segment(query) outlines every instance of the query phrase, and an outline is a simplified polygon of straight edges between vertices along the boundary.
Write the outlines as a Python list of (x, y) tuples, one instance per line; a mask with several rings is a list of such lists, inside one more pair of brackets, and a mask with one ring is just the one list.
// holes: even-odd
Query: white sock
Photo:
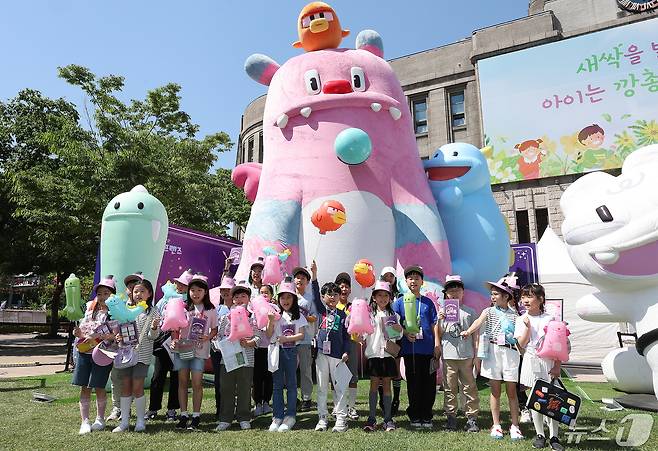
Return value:
[(538, 412), (534, 410), (531, 410), (531, 414), (536, 433), (537, 435), (541, 435), (544, 436), (543, 417), (543, 415)]
[(557, 437), (559, 432), (559, 423), (555, 420), (550, 420), (549, 425), (549, 429), (550, 437)]
[(192, 415), (193, 419), (195, 417), (200, 417), (200, 412), (193, 412)]
[(127, 429), (129, 425), (130, 414), (132, 401), (133, 400), (132, 395), (128, 397), (120, 397), (121, 413), (121, 420), (120, 424), (123, 429)]
[(134, 399), (136, 408), (136, 413), (137, 417), (136, 419), (136, 423), (140, 425), (143, 425), (145, 420), (144, 421), (146, 406), (146, 399), (144, 395), (140, 396), (142, 397), (136, 398)]
[(188, 412), (186, 411), (181, 411), (180, 416), (188, 416)]

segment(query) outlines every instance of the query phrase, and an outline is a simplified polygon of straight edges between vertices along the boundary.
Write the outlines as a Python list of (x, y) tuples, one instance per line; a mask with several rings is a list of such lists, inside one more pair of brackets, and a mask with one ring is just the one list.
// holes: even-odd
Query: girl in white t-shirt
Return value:
[[(277, 297), (282, 312), (280, 320), (274, 320), (274, 313), (270, 313), (266, 333), (273, 343), (277, 343), (279, 356), (278, 368), (273, 374), (273, 421), (269, 428), (270, 432), (283, 432), (291, 430), (296, 422), (297, 384), (296, 374), (297, 366), (297, 343), (304, 338), (304, 329), (308, 324), (304, 316), (300, 312), (296, 290), (291, 278), (288, 277), (280, 284)], [(287, 392), (287, 402), (284, 410), (283, 388), (285, 384)]]
[(394, 335), (401, 335), (402, 329), (399, 316), (391, 309), (391, 300), (390, 283), (380, 280), (376, 284), (373, 290), (370, 302), (372, 312), (371, 316), (374, 323), (374, 332), (365, 338), (365, 355), (367, 359), (367, 366), (370, 377), (369, 406), (369, 417), (363, 429), (367, 432), (375, 431), (376, 421), (376, 410), (378, 398), (378, 388), (381, 384), (383, 391), (383, 405), (384, 421), (381, 429), (392, 431), (396, 428), (391, 416), (391, 379), (397, 376), (397, 366), (393, 355), (389, 354), (385, 349), (389, 336), (386, 329), (392, 330)]
[[(521, 301), (526, 310), (525, 314), (517, 318), (515, 328), (515, 336), (519, 346), (525, 349), (520, 378), (520, 382), (524, 387), (532, 388), (537, 380), (541, 379), (549, 382), (560, 375), (560, 362), (545, 359), (537, 356), (537, 348), (541, 339), (545, 335), (544, 328), (554, 317), (545, 312), (545, 289), (537, 283), (524, 286), (521, 292)], [(533, 448), (544, 448), (546, 444), (546, 439), (544, 435), (543, 415), (536, 411), (531, 410), (533, 422), (537, 436), (533, 442)], [(563, 447), (558, 438), (558, 421), (551, 419), (549, 423), (550, 441), (550, 448), (560, 451)]]

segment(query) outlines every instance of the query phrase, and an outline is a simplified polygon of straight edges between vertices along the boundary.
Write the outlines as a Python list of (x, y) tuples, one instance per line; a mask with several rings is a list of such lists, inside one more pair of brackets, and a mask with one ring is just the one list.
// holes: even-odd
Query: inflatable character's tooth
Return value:
[(288, 122), (289, 117), (284, 113), (277, 119), (276, 126), (282, 129), (285, 128)]
[(394, 120), (396, 120), (400, 119), (401, 115), (401, 111), (398, 109), (394, 107), (390, 107), (389, 110), (389, 112), (391, 116)]
[(151, 223), (152, 233), (152, 237), (154, 244), (158, 239), (160, 234), (161, 226), (161, 222), (156, 220), (152, 220)]
[(609, 251), (599, 252), (595, 252), (593, 256), (599, 262), (607, 265), (611, 265), (617, 262), (619, 258), (619, 253), (613, 249)]
[(370, 107), (374, 112), (378, 112), (381, 110), (382, 106), (381, 104), (374, 102), (372, 103), (371, 103)]
[(312, 109), (309, 107), (305, 107), (300, 110), (300, 114), (304, 117), (307, 118), (311, 115)]

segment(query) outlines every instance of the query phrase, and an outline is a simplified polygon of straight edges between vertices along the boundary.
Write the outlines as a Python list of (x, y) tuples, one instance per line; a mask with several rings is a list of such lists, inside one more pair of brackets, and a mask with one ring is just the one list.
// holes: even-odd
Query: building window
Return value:
[(252, 162), (253, 160), (254, 146), (254, 141), (253, 136), (249, 138), (247, 146), (247, 162)]
[(263, 155), (264, 151), (263, 144), (263, 131), (259, 132), (259, 150), (258, 161), (259, 163), (263, 163)]
[(517, 238), (519, 244), (524, 243), (531, 243), (528, 210), (523, 210), (521, 211), (516, 211), (516, 218)]
[(535, 210), (535, 218), (537, 233), (537, 240), (539, 240), (549, 225), (549, 221), (548, 210), (547, 208), (539, 208)]
[(425, 134), (428, 132), (427, 111), (427, 98), (423, 98), (419, 99), (413, 99), (411, 103), (412, 103), (412, 111), (414, 123), (414, 130), (416, 134)]
[(454, 92), (449, 94), (450, 104), (450, 115), (451, 125), (452, 129), (464, 127), (466, 126), (465, 116), (464, 99), (464, 91), (460, 91), (458, 92)]

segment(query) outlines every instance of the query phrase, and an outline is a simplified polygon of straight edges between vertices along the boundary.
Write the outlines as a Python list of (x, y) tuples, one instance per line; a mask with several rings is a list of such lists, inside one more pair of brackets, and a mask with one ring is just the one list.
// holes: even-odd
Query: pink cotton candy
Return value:
[(163, 331), (176, 330), (180, 330), (188, 325), (188, 321), (185, 309), (185, 302), (180, 298), (177, 298), (168, 300), (165, 310), (165, 317), (161, 329)]
[(243, 306), (239, 306), (232, 309), (230, 313), (230, 333), (228, 339), (232, 341), (237, 341), (243, 338), (249, 337), (253, 335), (251, 326), (249, 322), (247, 310)]
[(364, 299), (355, 299), (352, 303), (350, 313), (348, 331), (351, 334), (371, 334), (375, 331), (370, 316), (370, 310), (367, 301)]

